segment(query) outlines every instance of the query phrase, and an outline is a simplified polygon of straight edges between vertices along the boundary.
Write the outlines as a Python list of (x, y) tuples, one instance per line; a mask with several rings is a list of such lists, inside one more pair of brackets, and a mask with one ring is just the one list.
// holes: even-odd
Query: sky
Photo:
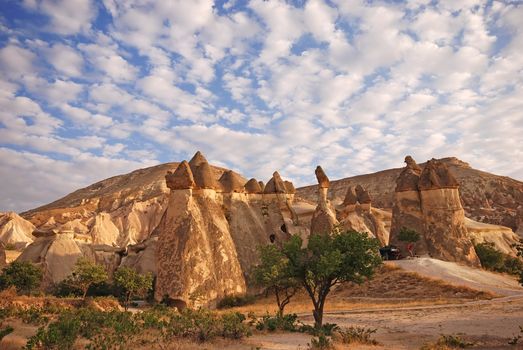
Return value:
[(319, 0), (277, 1), (143, 0), (1, 0), (0, 5), (0, 211), (22, 211), (53, 201), (72, 191), (108, 177), (161, 163), (188, 159), (200, 149), (211, 163), (266, 181), (275, 170), (298, 186), (315, 183), (314, 168), (320, 163), (332, 180), (402, 166), (404, 157), (410, 153), (419, 163), (434, 157), (455, 156), (482, 170), (523, 180), (523, 3), (519, 1), (400, 1)]

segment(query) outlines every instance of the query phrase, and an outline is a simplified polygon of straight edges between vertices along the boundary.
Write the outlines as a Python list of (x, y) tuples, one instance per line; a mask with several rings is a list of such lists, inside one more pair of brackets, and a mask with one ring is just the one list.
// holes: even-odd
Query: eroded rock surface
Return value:
[(24, 219), (14, 212), (8, 212), (4, 213), (0, 213), (0, 242), (7, 246), (11, 246), (17, 249), (22, 249), (32, 242), (33, 242), (34, 238), (31, 233), (34, 231), (35, 227), (32, 223)]

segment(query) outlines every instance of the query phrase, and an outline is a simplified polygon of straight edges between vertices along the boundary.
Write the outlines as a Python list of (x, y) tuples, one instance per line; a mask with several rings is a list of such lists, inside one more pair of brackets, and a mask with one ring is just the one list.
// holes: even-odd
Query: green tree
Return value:
[(340, 232), (336, 230), (330, 235), (311, 235), (306, 248), (302, 248), (302, 239), (298, 236), (294, 236), (284, 244), (282, 249), (283, 253), (288, 259), (291, 276), (297, 279), (307, 292), (314, 306), (313, 314), (316, 328), (321, 328), (323, 323), (323, 312), (326, 299), (332, 287), (343, 282), (352, 282), (360, 284), (373, 275), (374, 271), (382, 262), (379, 252), (379, 241), (373, 238), (369, 238), (367, 234), (354, 231)]
[(474, 245), (475, 250), (480, 260), (482, 266), (486, 269), (497, 271), (502, 270), (504, 260), (503, 253), (496, 249), (494, 243), (490, 242), (485, 242)]
[(407, 227), (402, 227), (398, 235), (398, 240), (404, 242), (411, 243), (410, 248), (411, 249), (407, 248), (411, 256), (414, 256), (414, 245), (420, 238), (420, 234), (414, 230), (406, 228)]
[(152, 289), (153, 277), (151, 273), (145, 274), (140, 274), (131, 268), (127, 267), (121, 267), (114, 273), (114, 279), (115, 285), (123, 291), (124, 301), (124, 305), (126, 311), (130, 300), (133, 296), (140, 296), (145, 297), (148, 291)]
[(260, 257), (260, 264), (255, 267), (253, 271), (254, 280), (256, 284), (263, 287), (268, 291), (274, 293), (278, 307), (278, 316), (282, 317), (286, 306), (299, 289), (300, 284), (297, 279), (290, 275), (289, 262), (288, 258), (274, 245), (268, 245), (259, 248)]
[(82, 294), (82, 298), (85, 299), (87, 292), (92, 285), (101, 283), (107, 281), (108, 277), (107, 273), (104, 267), (93, 262), (85, 258), (79, 258), (76, 263), (72, 273), (64, 282), (65, 284), (80, 290)]
[(43, 275), (41, 269), (30, 262), (24, 261), (14, 261), (4, 269), (0, 277), (0, 286), (2, 290), (10, 286), (14, 286), (19, 293), (30, 295), (33, 291), (38, 289), (41, 284)]

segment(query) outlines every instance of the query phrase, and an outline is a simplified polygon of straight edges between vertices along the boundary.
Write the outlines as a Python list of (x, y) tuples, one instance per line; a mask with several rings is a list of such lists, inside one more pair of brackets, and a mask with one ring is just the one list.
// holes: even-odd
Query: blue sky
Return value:
[(518, 1), (359, 1), (355, 0), (253, 1), (41, 0), (1, 1), (0, 9), (0, 211), (30, 209), (104, 178), (163, 162), (187, 159), (200, 149), (211, 162), (266, 181), (275, 169), (298, 185), (314, 183), (314, 167), (320, 163), (332, 179), (401, 166), (406, 153), (421, 162), (433, 157), (456, 156), (483, 170), (523, 180), (523, 5)]

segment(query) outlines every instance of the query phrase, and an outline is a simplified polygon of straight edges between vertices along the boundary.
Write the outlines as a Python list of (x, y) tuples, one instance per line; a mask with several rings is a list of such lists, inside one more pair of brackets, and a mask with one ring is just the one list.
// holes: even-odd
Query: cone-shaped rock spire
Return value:
[(371, 198), (367, 190), (364, 189), (361, 185), (357, 185), (355, 190), (357, 197), (358, 202), (361, 204), (366, 204), (371, 203)]
[(239, 193), (244, 191), (244, 182), (241, 177), (237, 174), (230, 170), (226, 170), (222, 175), (219, 180), (219, 182), (222, 188), (223, 192), (230, 193), (234, 192)]
[(195, 183), (192, 171), (188, 163), (184, 159), (178, 166), (174, 172), (168, 171), (165, 177), (167, 187), (172, 190), (191, 189), (195, 187)]
[(280, 175), (276, 170), (273, 174), (273, 176), (269, 181), (265, 187), (264, 192), (264, 193), (268, 194), (273, 193), (285, 193), (286, 189), (283, 181)]
[(251, 178), (245, 185), (245, 191), (250, 194), (258, 194), (263, 192), (262, 187), (261, 189), (260, 184), (255, 178)]
[(213, 172), (209, 164), (206, 159), (200, 151), (198, 151), (189, 162), (190, 167), (192, 171), (197, 188), (202, 189), (218, 189), (219, 185), (216, 180), (214, 176)]
[(348, 191), (347, 189), (346, 195), (344, 200), (343, 205), (353, 205), (357, 204), (357, 200), (358, 202), (356, 191), (354, 186), (349, 186)]

